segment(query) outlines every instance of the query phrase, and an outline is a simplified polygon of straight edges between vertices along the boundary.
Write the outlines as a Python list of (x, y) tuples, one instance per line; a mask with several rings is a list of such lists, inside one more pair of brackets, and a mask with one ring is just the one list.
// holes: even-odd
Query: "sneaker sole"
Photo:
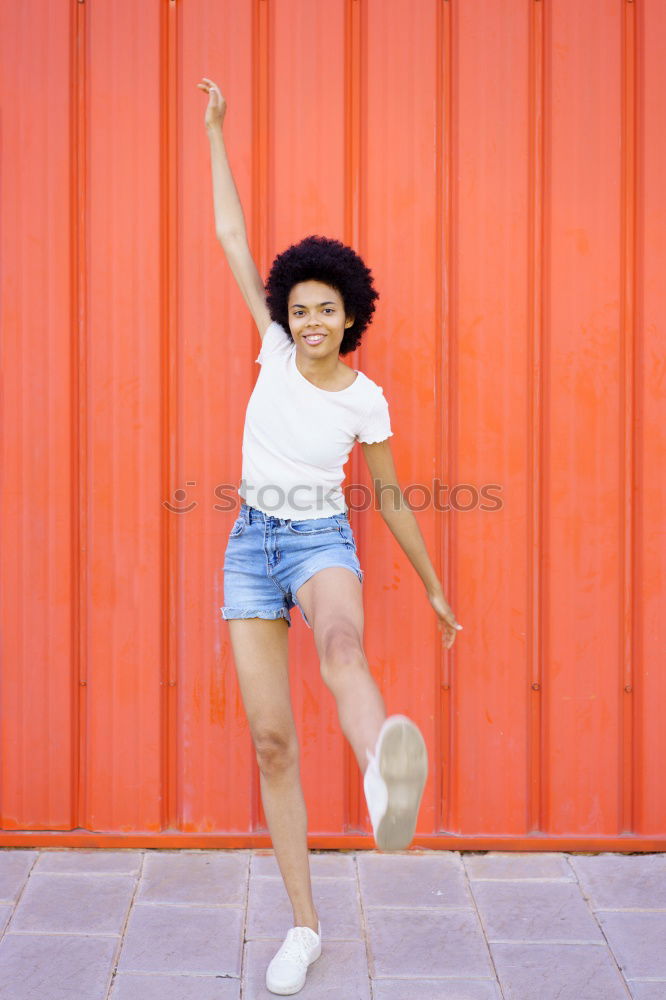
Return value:
[(378, 767), (388, 789), (388, 803), (386, 811), (379, 824), (376, 836), (377, 847), (386, 851), (406, 849), (413, 839), (419, 809), (428, 772), (427, 747), (419, 729), (407, 716), (400, 716), (383, 732), (378, 751)]

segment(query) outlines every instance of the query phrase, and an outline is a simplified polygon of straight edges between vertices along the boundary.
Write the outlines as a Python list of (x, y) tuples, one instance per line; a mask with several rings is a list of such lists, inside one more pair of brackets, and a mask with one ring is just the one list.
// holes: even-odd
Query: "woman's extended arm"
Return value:
[(364, 455), (372, 480), (375, 502), (379, 501), (379, 508), (385, 522), (423, 581), (429, 600), (439, 619), (438, 626), (444, 633), (443, 640), (447, 650), (452, 647), (458, 631), (464, 627), (457, 623), (455, 616), (444, 596), (443, 589), (429, 556), (422, 533), (412, 510), (405, 500), (398, 481), (390, 441), (386, 440), (370, 444), (361, 442)]
[(245, 220), (239, 196), (229, 163), (222, 128), (226, 107), (226, 102), (215, 82), (203, 77), (203, 82), (196, 85), (210, 94), (205, 116), (205, 124), (210, 143), (215, 225), (216, 234), (225, 252), (228, 262), (245, 300), (254, 318), (262, 338), (271, 322), (265, 298), (265, 289), (249, 249)]
[(241, 236), (247, 240), (245, 221), (242, 207), (228, 159), (222, 128), (226, 107), (226, 102), (215, 83), (204, 78), (205, 83), (200, 83), (196, 85), (209, 91), (209, 103), (206, 110), (205, 124), (210, 143), (215, 223), (216, 234), (222, 243), (227, 236)]

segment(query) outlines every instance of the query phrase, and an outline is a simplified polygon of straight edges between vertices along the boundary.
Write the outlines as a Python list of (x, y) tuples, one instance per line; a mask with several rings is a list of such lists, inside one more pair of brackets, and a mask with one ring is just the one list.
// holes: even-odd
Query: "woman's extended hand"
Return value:
[(462, 630), (463, 626), (458, 624), (452, 610), (446, 601), (442, 591), (440, 590), (428, 593), (428, 597), (435, 611), (440, 619), (438, 626), (439, 630), (444, 632), (443, 638), (444, 644), (447, 649), (451, 648), (455, 639), (458, 630)]
[(205, 114), (205, 124), (207, 128), (219, 125), (221, 128), (226, 110), (226, 101), (220, 91), (218, 86), (211, 80), (207, 78), (202, 78), (202, 82), (196, 85), (209, 94), (209, 100)]

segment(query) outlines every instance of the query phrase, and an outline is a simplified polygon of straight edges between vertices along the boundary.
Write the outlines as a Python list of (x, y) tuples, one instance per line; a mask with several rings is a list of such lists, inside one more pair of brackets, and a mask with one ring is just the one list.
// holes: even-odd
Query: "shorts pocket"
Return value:
[(311, 536), (329, 533), (338, 531), (338, 522), (332, 517), (324, 517), (305, 520), (293, 521), (288, 521), (288, 527), (289, 531), (295, 534), (303, 536)]
[(245, 530), (246, 522), (244, 515), (240, 514), (237, 518), (231, 530), (229, 537), (234, 538), (240, 536), (243, 532)]

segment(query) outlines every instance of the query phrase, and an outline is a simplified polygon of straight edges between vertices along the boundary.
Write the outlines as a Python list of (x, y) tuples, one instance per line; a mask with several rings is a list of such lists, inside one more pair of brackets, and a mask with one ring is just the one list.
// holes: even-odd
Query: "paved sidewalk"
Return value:
[[(314, 896), (322, 927), (323, 956), (311, 966), (300, 999), (330, 1000), (666, 1000), (666, 854), (473, 853), (417, 851), (397, 853), (310, 852)], [(205, 851), (33, 849), (0, 848), (0, 999), (5, 1000), (250, 1000), (275, 997), (265, 988), (265, 969), (292, 924), (290, 905), (272, 851)]]

